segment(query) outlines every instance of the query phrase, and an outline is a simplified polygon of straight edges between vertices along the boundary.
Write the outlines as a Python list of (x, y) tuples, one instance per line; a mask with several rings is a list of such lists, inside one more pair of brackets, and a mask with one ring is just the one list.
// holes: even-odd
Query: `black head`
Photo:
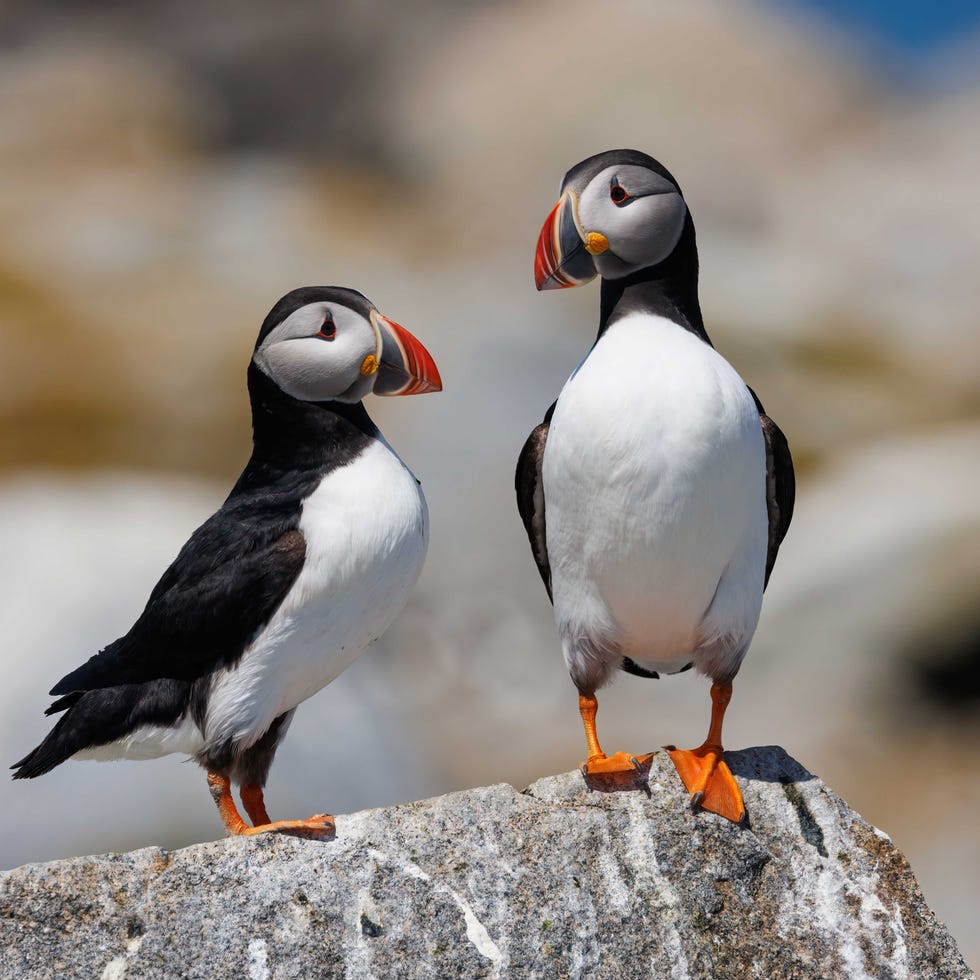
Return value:
[(256, 369), (290, 398), (307, 402), (337, 401), (351, 403), (360, 401), (366, 394), (403, 395), (441, 390), (441, 380), (436, 365), (424, 346), (407, 330), (378, 312), (372, 303), (357, 290), (323, 286), (297, 288), (280, 299), (264, 319), (251, 359)]
[(605, 151), (588, 158), (570, 169), (562, 181), (560, 199), (547, 218), (539, 237), (535, 260), (535, 280), (538, 289), (564, 288), (584, 284), (599, 274), (604, 280), (619, 280), (666, 261), (677, 246), (689, 222), (688, 210), (677, 181), (657, 160), (639, 151), (625, 149)]

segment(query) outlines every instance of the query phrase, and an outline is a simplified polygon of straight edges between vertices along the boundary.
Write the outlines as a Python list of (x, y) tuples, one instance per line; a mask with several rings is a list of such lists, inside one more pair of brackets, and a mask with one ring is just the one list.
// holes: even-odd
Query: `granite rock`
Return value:
[(185, 977), (192, 978), (429, 977), (570, 977), (965, 978), (971, 975), (948, 932), (926, 905), (907, 862), (890, 840), (778, 747), (762, 747), (728, 754), (748, 807), (749, 825), (739, 827), (708, 813), (692, 813), (668, 757), (661, 752), (634, 785), (611, 792), (588, 787), (578, 771), (539, 780), (522, 793), (505, 784), (458, 792), (431, 800), (337, 817), (337, 838), (326, 843), (281, 836), (214, 841), (169, 853), (158, 848), (26, 866), (0, 875), (0, 977)]

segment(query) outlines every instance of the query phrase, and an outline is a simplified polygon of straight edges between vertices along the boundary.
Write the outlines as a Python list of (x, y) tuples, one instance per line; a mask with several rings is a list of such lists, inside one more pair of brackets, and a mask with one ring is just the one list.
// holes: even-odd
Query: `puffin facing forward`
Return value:
[[(223, 506), (193, 534), (153, 590), (144, 611), (129, 632), (61, 680), (49, 693), (58, 697), (46, 714), (64, 713), (46, 739), (15, 766), (14, 779), (41, 776), (68, 759), (148, 759), (171, 753), (189, 754), (203, 766), (225, 827), (233, 836), (284, 831), (315, 837), (333, 835), (334, 819), (322, 813), (305, 820), (270, 821), (262, 792), (274, 755), (297, 706), (335, 678), (387, 628), (405, 604), (424, 562), (428, 537), (427, 507), (419, 484), (370, 419), (360, 400), (367, 394), (406, 395), (442, 390), (440, 376), (430, 354), (407, 330), (380, 314), (360, 292), (337, 287), (308, 287), (291, 291), (275, 305), (262, 324), (247, 373), (253, 423), (253, 454)], [(253, 827), (241, 818), (231, 794), (232, 782), (241, 786), (241, 799)]]
[(693, 221), (677, 182), (659, 162), (636, 150), (612, 150), (585, 159), (565, 175), (559, 200), (542, 227), (534, 260), (537, 289), (576, 287), (599, 275), (602, 281), (598, 339), (522, 449), (515, 476), (518, 506), (540, 574), (551, 599), (565, 660), (576, 688), (590, 754), (582, 772), (598, 780), (642, 768), (643, 759), (621, 752), (607, 758), (596, 735), (597, 692), (617, 670), (652, 678), (694, 667), (711, 679), (712, 713), (706, 742), (692, 751), (667, 747), (694, 804), (737, 822), (745, 817), (742, 796), (723, 758), (722, 725), (735, 677), (757, 626), (763, 593), (792, 514), (795, 486), (792, 460), (785, 437), (732, 366), (715, 351), (704, 328), (697, 295), (698, 262)]

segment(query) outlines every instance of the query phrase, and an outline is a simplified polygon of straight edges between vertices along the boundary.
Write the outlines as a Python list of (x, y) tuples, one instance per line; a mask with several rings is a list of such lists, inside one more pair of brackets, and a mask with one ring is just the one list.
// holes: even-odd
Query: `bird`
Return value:
[(711, 721), (704, 744), (690, 751), (666, 746), (695, 809), (709, 810), (737, 823), (745, 820), (744, 800), (724, 758), (722, 726), (735, 678), (756, 629), (764, 591), (792, 517), (795, 494), (794, 468), (787, 440), (748, 385), (714, 347), (706, 332), (698, 298), (698, 256), (693, 218), (678, 182), (661, 163), (640, 150), (618, 149), (592, 155), (569, 170), (537, 240), (533, 273), (538, 291), (575, 287), (601, 277), (598, 337), (522, 448), (515, 475), (517, 502), (537, 566), (552, 604), (565, 663), (576, 686), (589, 754), (581, 769), (589, 780), (617, 780), (642, 771), (651, 756), (602, 752), (596, 730), (597, 692), (620, 671), (649, 679), (695, 668), (711, 680)]
[[(294, 289), (279, 300), (264, 319), (246, 372), (254, 435), (251, 456), (223, 505), (191, 535), (160, 579), (131, 630), (61, 679), (49, 692), (57, 698), (45, 713), (62, 715), (44, 740), (14, 766), (14, 779), (39, 777), (68, 759), (148, 759), (178, 752), (194, 759), (207, 771), (207, 781), (227, 833), (238, 837), (273, 832), (328, 839), (336, 832), (333, 817), (319, 813), (305, 820), (271, 820), (262, 791), (275, 754), (299, 705), (333, 680), (387, 629), (406, 603), (425, 560), (429, 534), (427, 505), (420, 484), (371, 420), (361, 400), (368, 394), (396, 396), (441, 391), (442, 384), (436, 364), (424, 346), (405, 328), (381, 314), (363, 294), (350, 288), (314, 286)], [(251, 825), (241, 816), (231, 791), (236, 784)]]

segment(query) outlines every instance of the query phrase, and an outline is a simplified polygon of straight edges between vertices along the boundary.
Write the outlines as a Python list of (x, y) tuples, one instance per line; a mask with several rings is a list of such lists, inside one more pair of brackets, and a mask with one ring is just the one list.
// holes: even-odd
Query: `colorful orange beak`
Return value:
[(576, 223), (576, 199), (572, 191), (566, 191), (549, 214), (541, 230), (536, 247), (534, 266), (535, 283), (538, 290), (567, 288), (582, 285), (596, 276), (597, 271), (592, 257), (586, 249)]
[(387, 396), (423, 394), (442, 390), (441, 378), (435, 362), (421, 342), (402, 326), (375, 311), (372, 316), (381, 336), (381, 350), (376, 382), (373, 390), (374, 394)]

